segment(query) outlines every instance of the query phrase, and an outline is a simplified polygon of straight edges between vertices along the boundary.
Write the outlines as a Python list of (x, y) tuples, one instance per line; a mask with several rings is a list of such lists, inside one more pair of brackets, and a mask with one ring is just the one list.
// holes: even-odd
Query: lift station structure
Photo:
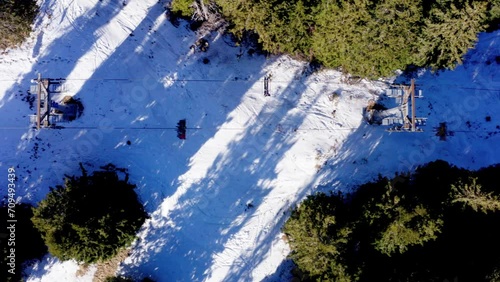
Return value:
[(382, 119), (382, 125), (389, 126), (387, 131), (394, 132), (421, 132), (424, 130), (419, 126), (425, 125), (427, 118), (416, 117), (416, 102), (417, 98), (423, 98), (422, 90), (418, 90), (418, 95), (416, 95), (416, 90), (415, 81), (413, 78), (410, 85), (393, 85), (386, 93), (387, 97), (395, 98), (401, 113), (401, 117), (387, 117)]

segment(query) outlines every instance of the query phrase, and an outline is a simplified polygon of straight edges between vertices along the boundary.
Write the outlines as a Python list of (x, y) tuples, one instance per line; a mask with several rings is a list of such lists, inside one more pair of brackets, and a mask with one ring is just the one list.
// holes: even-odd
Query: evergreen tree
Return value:
[(425, 19), (425, 26), (419, 41), (420, 54), (420, 65), (429, 66), (436, 70), (444, 68), (453, 69), (456, 65), (462, 63), (462, 57), (469, 49), (474, 47), (474, 45), (477, 40), (477, 34), (484, 29), (484, 21), (487, 15), (486, 11), (487, 7), (487, 2), (450, 1), (448, 0), (443, 0), (434, 5), (431, 10), (429, 17)]
[(369, 3), (365, 0), (344, 1), (342, 5), (335, 3), (324, 3), (316, 17), (316, 25), (312, 40), (312, 48), (314, 56), (327, 67), (340, 67), (346, 72), (369, 76), (375, 73), (375, 66), (365, 64), (363, 60), (365, 60), (367, 49), (364, 47), (368, 44), (367, 40), (369, 31), (366, 25), (370, 20), (370, 15), (367, 6)]
[(0, 50), (15, 46), (21, 43), (24, 39), (28, 37), (31, 31), (31, 26), (35, 17), (38, 12), (38, 7), (35, 0), (0, 0), (0, 35), (2, 39), (0, 42)]
[(487, 12), (488, 11), (486, 22), (489, 31), (493, 31), (499, 28), (500, 26), (500, 0), (491, 0), (488, 4)]
[(422, 12), (422, 4), (420, 0), (415, 1), (403, 0), (385, 0), (377, 3), (375, 7), (369, 11), (372, 16), (371, 20), (367, 23), (368, 32), (365, 45), (366, 50), (365, 60), (365, 64), (374, 66), (375, 72), (371, 75), (372, 77), (393, 75), (395, 70), (404, 69), (409, 65), (415, 62), (418, 48), (416, 44), (417, 38), (421, 28)]
[(457, 279), (461, 281), (494, 281), (499, 277), (500, 247), (500, 230), (496, 227), (500, 222), (500, 212), (498, 205), (500, 194), (497, 177), (500, 170), (500, 164), (476, 172), (456, 168), (442, 161), (437, 161), (418, 168), (416, 173), (405, 175), (397, 175), (395, 179), (380, 178), (375, 182), (364, 184), (352, 194), (344, 195), (340, 193), (331, 195), (319, 194), (308, 197), (293, 213), (284, 226), (292, 251), (290, 256), (296, 264), (302, 281), (441, 281)]
[[(14, 282), (22, 280), (23, 266), (33, 260), (40, 259), (46, 254), (47, 250), (41, 235), (30, 220), (33, 214), (31, 205), (25, 204), (16, 204), (15, 207), (10, 209), (6, 206), (0, 207), (0, 251), (1, 249), (0, 269), (1, 277), (5, 279), (4, 281), (10, 281)], [(16, 222), (13, 223), (6, 221), (14, 218), (8, 218), (9, 213), (14, 213)], [(12, 230), (14, 233), (14, 240), (10, 240)], [(10, 259), (13, 255), (15, 261), (12, 265)], [(6, 229), (13, 224), (15, 229)], [(16, 251), (14, 253), (10, 252), (12, 248)], [(14, 269), (13, 273), (8, 271)]]
[(171, 8), (172, 12), (177, 13), (185, 17), (189, 18), (193, 15), (194, 9), (193, 11), (192, 6), (195, 0), (176, 0), (171, 2)]
[(482, 191), (482, 186), (477, 182), (478, 178), (474, 178), (470, 177), (467, 183), (458, 182), (460, 183), (451, 186), (452, 199), (452, 203), (462, 203), (464, 207), (467, 206), (471, 208), (475, 211), (480, 211), (485, 213), (497, 211), (500, 211), (500, 197), (493, 194), (493, 192), (486, 192)]
[(50, 253), (62, 260), (74, 259), (78, 261), (89, 263), (106, 260), (114, 256), (120, 249), (129, 245), (135, 238), (135, 234), (143, 223), (146, 217), (143, 207), (138, 201), (134, 190), (135, 186), (128, 183), (127, 178), (120, 180), (117, 174), (117, 169), (112, 166), (107, 166), (104, 171), (97, 171), (89, 176), (81, 165), (82, 177), (71, 176), (66, 178), (64, 186), (56, 186), (39, 204), (33, 211), (34, 215), (32, 220), (37, 229), (41, 232)]
[[(295, 0), (290, 1), (276, 0), (213, 0), (219, 6), (222, 15), (231, 23), (230, 30), (240, 41), (247, 32), (257, 34), (260, 45), (266, 51), (277, 54), (288, 53), (304, 59), (316, 61), (327, 67), (340, 68), (344, 71), (356, 75), (373, 78), (392, 75), (396, 69), (404, 69), (411, 65), (436, 69), (451, 68), (462, 62), (462, 57), (468, 49), (473, 47), (478, 33), (488, 25), (494, 29), (500, 22), (500, 0), (433, 0), (429, 1), (391, 0)], [(189, 7), (190, 0), (174, 0), (172, 6), (175, 11), (181, 11), (189, 16), (194, 12)]]
[(422, 245), (428, 241), (437, 239), (437, 235), (440, 231), (443, 224), (442, 219), (433, 219), (422, 205), (418, 205), (414, 210), (410, 211), (402, 207), (398, 207), (396, 210), (397, 215), (394, 219), (382, 233), (380, 237), (374, 244), (375, 248), (383, 254), (389, 255), (389, 256), (397, 252), (402, 253), (406, 252), (412, 245)]
[(349, 273), (342, 259), (342, 254), (347, 246), (348, 238), (352, 231), (350, 227), (345, 225), (337, 220), (337, 214), (340, 215), (346, 212), (343, 207), (342, 197), (333, 195), (331, 197), (324, 194), (318, 194), (309, 197), (294, 211), (284, 227), (284, 231), (287, 235), (292, 250), (291, 257), (298, 266), (300, 270), (306, 274), (308, 278), (324, 281), (330, 280), (341, 281), (352, 281), (355, 275)]

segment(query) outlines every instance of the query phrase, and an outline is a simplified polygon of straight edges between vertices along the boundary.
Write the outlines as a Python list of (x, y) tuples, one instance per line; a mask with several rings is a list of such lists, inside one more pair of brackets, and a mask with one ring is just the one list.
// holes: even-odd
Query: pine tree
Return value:
[(22, 41), (28, 37), (31, 31), (31, 26), (35, 17), (38, 12), (38, 7), (35, 0), (2, 0), (0, 3), (0, 35), (2, 39), (0, 42), (0, 50), (19, 45)]
[[(472, 1), (460, 0), (411, 1), (407, 0), (353, 0), (345, 1), (323, 0), (295, 0), (291, 1), (273, 0), (212, 0), (219, 6), (221, 14), (230, 22), (230, 30), (240, 41), (247, 32), (258, 35), (258, 39), (263, 50), (276, 54), (287, 53), (318, 62), (327, 67), (340, 68), (345, 72), (360, 76), (374, 78), (393, 75), (395, 70), (404, 69), (411, 65), (437, 69), (452, 68), (461, 61), (468, 49), (473, 47), (479, 33), (488, 24), (495, 27), (500, 21), (499, 0)], [(188, 6), (193, 0), (173, 0), (174, 10), (179, 10), (191, 15), (193, 10)]]
[(487, 9), (488, 13), (486, 22), (488, 25), (488, 29), (489, 31), (493, 31), (499, 28), (500, 26), (500, 0), (491, 0)]
[[(457, 168), (442, 161), (437, 161), (419, 168), (415, 174), (397, 175), (397, 179), (380, 178), (374, 182), (365, 184), (349, 195), (335, 194), (331, 195), (317, 194), (309, 197), (294, 211), (284, 227), (292, 250), (290, 257), (297, 265), (302, 281), (444, 281), (454, 276), (460, 281), (494, 281), (499, 277), (498, 264), (500, 257), (499, 229), (494, 227), (500, 224), (499, 202), (497, 177), (500, 166), (494, 166), (475, 172)], [(473, 176), (464, 182), (456, 181), (464, 177)], [(455, 204), (461, 204), (472, 208), (461, 209)]]
[(459, 1), (460, 6), (451, 1), (442, 1), (431, 9), (429, 17), (425, 19), (425, 26), (419, 41), (421, 61), (417, 64), (431, 67), (435, 70), (445, 68), (452, 69), (458, 64), (462, 64), (462, 57), (469, 49), (474, 47), (474, 45), (477, 40), (477, 34), (485, 28), (483, 24), (487, 14), (486, 15), (487, 2), (473, 2), (470, 4), (466, 1)]
[[(13, 282), (22, 281), (23, 267), (26, 263), (36, 259), (40, 259), (46, 254), (47, 250), (41, 235), (33, 225), (30, 219), (33, 215), (31, 206), (27, 204), (17, 204), (13, 207), (4, 206), (0, 207), (0, 252), (1, 256), (0, 261), (0, 270), (2, 281)], [(15, 219), (17, 221), (14, 224), (15, 229), (6, 229), (13, 224), (9, 220)], [(15, 231), (15, 240), (10, 240), (10, 231)], [(16, 218), (8, 218), (8, 214), (14, 214)], [(15, 262), (11, 262), (10, 257), (15, 256)], [(8, 271), (14, 266), (14, 273)], [(10, 252), (13, 247), (15, 249), (15, 253)]]
[(293, 212), (291, 217), (285, 225), (284, 230), (293, 251), (290, 256), (299, 267), (301, 271), (311, 278), (317, 279), (323, 281), (331, 280), (340, 281), (353, 281), (354, 275), (348, 272), (346, 267), (343, 263), (341, 258), (352, 230), (337, 220), (336, 213), (343, 213), (342, 208), (342, 197), (333, 196), (329, 197), (324, 194), (318, 194), (309, 197)]
[(176, 0), (171, 2), (171, 11), (180, 15), (187, 18), (191, 18), (193, 15), (194, 10), (192, 7), (193, 3), (194, 5), (195, 0)]
[(288, 2), (284, 2), (279, 6), (284, 6), (281, 12), (284, 16), (280, 23), (279, 35), (277, 33), (277, 38), (280, 43), (279, 51), (297, 55), (307, 55), (311, 47), (311, 36), (314, 23), (314, 16), (311, 7), (307, 7), (302, 0), (299, 0), (293, 5)]
[(37, 229), (41, 232), (50, 253), (62, 260), (74, 259), (78, 261), (90, 263), (109, 259), (115, 255), (120, 249), (129, 245), (135, 238), (136, 233), (144, 221), (146, 217), (143, 207), (137, 200), (137, 196), (133, 190), (135, 186), (128, 183), (126, 179), (121, 181), (118, 177), (116, 168), (109, 166), (103, 171), (96, 171), (92, 175), (88, 175), (82, 166), (82, 177), (71, 176), (66, 178), (64, 186), (56, 186), (39, 204), (33, 211), (32, 221)]
[(374, 245), (376, 249), (382, 253), (390, 256), (395, 253), (403, 253), (407, 251), (410, 246), (417, 245), (422, 245), (428, 241), (437, 239), (437, 234), (441, 232), (443, 221), (440, 219), (432, 219), (428, 212), (423, 206), (419, 205), (414, 210), (410, 211), (402, 207), (396, 207), (396, 216), (388, 226), (386, 230), (383, 231), (379, 239), (375, 241)]
[(368, 2), (364, 0), (345, 1), (340, 5), (336, 3), (323, 3), (315, 19), (316, 25), (312, 40), (312, 48), (314, 56), (327, 67), (340, 67), (346, 72), (367, 75), (373, 73), (373, 67), (364, 63), (365, 54), (366, 36), (369, 32), (365, 24), (370, 21), (370, 17), (367, 6)]
[(416, 43), (423, 15), (421, 5), (421, 1), (397, 0), (385, 0), (379, 2), (371, 12), (372, 18), (367, 24), (369, 31), (366, 40), (366, 53), (365, 58), (367, 64), (372, 64), (375, 68), (377, 76), (385, 76), (392, 75), (396, 69), (403, 69), (414, 62), (418, 47)]
[(471, 208), (475, 211), (480, 211), (484, 213), (492, 212), (496, 211), (500, 211), (500, 197), (490, 192), (489, 193), (482, 191), (482, 186), (477, 183), (477, 178), (471, 177), (466, 184), (461, 182), (457, 184), (451, 186), (452, 199), (451, 203), (460, 203)]

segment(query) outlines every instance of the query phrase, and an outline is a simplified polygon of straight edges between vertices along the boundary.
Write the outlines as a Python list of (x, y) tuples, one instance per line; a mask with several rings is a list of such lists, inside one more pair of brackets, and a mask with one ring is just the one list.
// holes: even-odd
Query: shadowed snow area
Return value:
[[(150, 216), (142, 228), (128, 258), (121, 265), (118, 273), (139, 279), (148, 276), (157, 281), (287, 281), (290, 262), (285, 259), (290, 251), (281, 229), (292, 208), (309, 194), (316, 191), (349, 190), (378, 176), (412, 169), (421, 164), (440, 158), (465, 167), (476, 168), (500, 162), (500, 79), (498, 62), (500, 33), (481, 34), (477, 48), (468, 54), (464, 64), (455, 70), (434, 74), (423, 71), (415, 76), (425, 98), (417, 101), (418, 116), (427, 117), (429, 122), (422, 133), (389, 133), (381, 126), (366, 124), (361, 113), (370, 100), (378, 101), (389, 86), (387, 82), (363, 80), (349, 85), (340, 72), (327, 70), (311, 73), (305, 63), (295, 61), (285, 56), (269, 57), (248, 54), (246, 47), (235, 47), (228, 37), (215, 33), (208, 36), (210, 46), (207, 52), (194, 52), (189, 48), (198, 38), (184, 21), (176, 28), (165, 18), (164, 1), (150, 0), (120, 2), (109, 0), (41, 1), (41, 13), (35, 23), (35, 32), (23, 46), (0, 56), (0, 171), (15, 166), (18, 179), (16, 192), (19, 200), (35, 204), (46, 196), (50, 186), (61, 184), (65, 174), (79, 174), (78, 162), (83, 162), (90, 170), (109, 163), (129, 170), (130, 179)], [(28, 87), (39, 72), (47, 78), (65, 78), (67, 91), (53, 97), (58, 101), (67, 95), (80, 100), (84, 107), (83, 116), (69, 123), (59, 123), (64, 128), (35, 130), (30, 127), (28, 115), (35, 113), (26, 100)], [(92, 265), (84, 275), (77, 276), (78, 265), (72, 261), (62, 262), (47, 255), (43, 260), (27, 269), (28, 281), (91, 281), (96, 269)], [(454, 135), (441, 142), (433, 129), (445, 121)], [(187, 119), (187, 140), (178, 140), (175, 128), (180, 119)], [(264, 97), (264, 77), (270, 74), (270, 97)], [(5, 195), (6, 179), (0, 177), (0, 191)], [(396, 82), (408, 82), (403, 76)]]

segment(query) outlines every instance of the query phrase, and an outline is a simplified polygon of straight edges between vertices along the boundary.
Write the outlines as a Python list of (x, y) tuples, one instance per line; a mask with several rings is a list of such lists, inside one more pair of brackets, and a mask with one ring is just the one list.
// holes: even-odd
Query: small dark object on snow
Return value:
[(436, 134), (436, 136), (439, 136), (441, 141), (446, 141), (446, 137), (449, 136), (454, 136), (454, 132), (448, 130), (446, 122), (441, 122), (439, 127), (435, 128)]
[(193, 31), (196, 31), (202, 26), (203, 22), (204, 21), (193, 21), (189, 24), (189, 28)]
[(207, 58), (204, 58), (203, 60), (203, 64), (207, 64), (211, 61)]
[(253, 203), (250, 202), (246, 204), (245, 212), (246, 211), (250, 209), (255, 207), (254, 206)]
[(201, 38), (195, 42), (195, 44), (199, 51), (204, 52), (206, 52), (208, 50), (209, 46), (209, 42), (205, 38)]
[(491, 120), (491, 116), (486, 116), (486, 118), (485, 118), (487, 122), (490, 122)]
[(271, 74), (264, 76), (264, 96), (269, 97), (267, 96), (271, 96), (269, 90), (269, 80), (270, 80), (272, 76)]
[(181, 121), (180, 119), (177, 125), (177, 137), (180, 139), (186, 139), (186, 119), (182, 119)]
[(131, 141), (129, 140), (127, 140), (126, 144), (129, 145), (131, 145)]

